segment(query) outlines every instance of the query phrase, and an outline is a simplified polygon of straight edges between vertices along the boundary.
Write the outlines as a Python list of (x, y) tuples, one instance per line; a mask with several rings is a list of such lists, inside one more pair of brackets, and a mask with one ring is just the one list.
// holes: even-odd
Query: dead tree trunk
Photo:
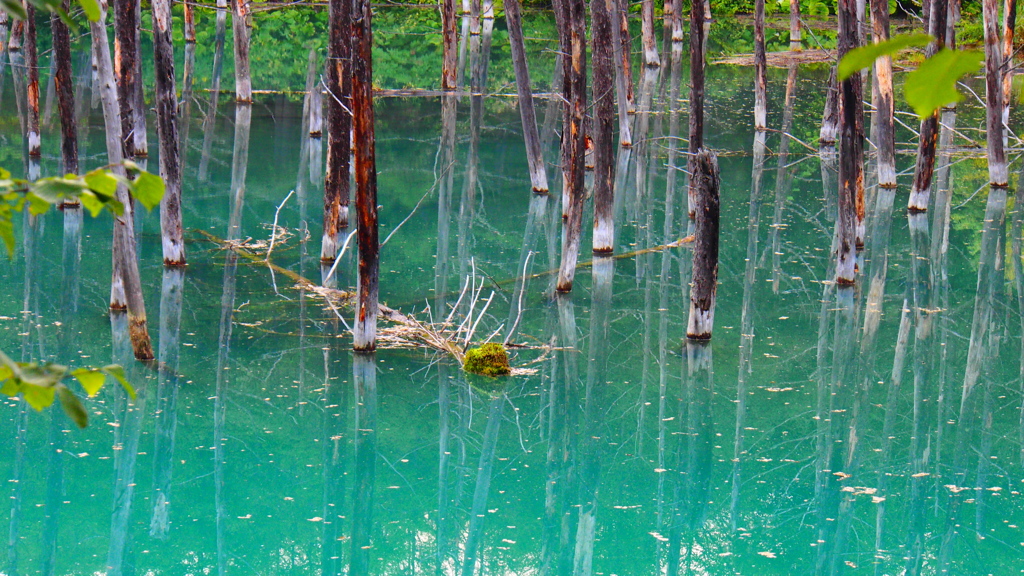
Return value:
[(566, 25), (569, 32), (569, 48), (570, 60), (565, 84), (569, 109), (568, 120), (564, 125), (563, 138), (568, 144), (568, 153), (563, 156), (563, 172), (569, 175), (564, 181), (568, 194), (568, 207), (563, 209), (567, 214), (564, 225), (562, 256), (556, 288), (557, 292), (568, 292), (572, 289), (578, 257), (584, 204), (585, 135), (584, 126), (586, 111), (586, 55), (585, 32), (585, 3), (581, 0), (560, 0), (566, 8)]
[[(878, 151), (877, 164), (878, 185), (883, 188), (896, 188), (896, 183), (894, 128), (894, 110), (892, 64), (891, 56), (883, 56), (875, 60), (874, 67), (877, 96), (876, 120), (877, 134), (873, 132), (872, 136)], [(889, 40), (890, 33), (888, 0), (870, 0), (873, 29), (873, 41), (877, 44)]]
[[(703, 49), (704, 37), (703, 15), (696, 6), (691, 8), (690, 19), (690, 81), (691, 89), (689, 107), (689, 146), (688, 173), (693, 175), (696, 167), (695, 163), (696, 155), (703, 146), (703, 110), (704, 100), (705, 60)], [(692, 175), (688, 187), (688, 212), (690, 219), (694, 219), (696, 211), (696, 191)]]
[[(634, 91), (631, 59), (632, 55), (632, 37), (629, 30), (628, 19), (628, 0), (617, 0), (616, 5), (619, 33), (619, 40), (618, 55), (621, 61), (621, 68), (617, 68), (617, 73), (621, 74), (622, 82), (625, 87), (625, 106), (628, 113), (633, 112), (635, 108), (634, 103)], [(632, 143), (632, 137), (629, 142)]]
[(183, 31), (184, 41), (189, 44), (196, 44), (194, 12), (191, 3), (192, 0), (185, 0), (182, 2), (183, 12)]
[(754, 125), (756, 130), (767, 130), (767, 124), (766, 65), (765, 43), (765, 0), (755, 0), (754, 18), (755, 22), (754, 30), (754, 69), (755, 73), (754, 86)]
[(561, 170), (561, 215), (564, 222), (568, 217), (570, 194), (569, 179), (570, 173), (572, 140), (569, 135), (570, 122), (572, 106), (571, 93), (572, 89), (571, 80), (572, 76), (571, 65), (571, 45), (569, 29), (569, 17), (570, 11), (569, 0), (552, 0), (554, 9), (560, 58), (558, 69), (561, 73), (560, 84), (564, 103), (562, 107), (562, 127), (559, 154)]
[(327, 62), (326, 85), (328, 93), (328, 142), (326, 175), (324, 183), (324, 217), (321, 256), (321, 263), (333, 263), (341, 247), (341, 230), (348, 227), (349, 214), (351, 137), (353, 120), (349, 110), (352, 110), (353, 66), (353, 53), (352, 2), (347, 0), (332, 0), (330, 4), (328, 57)]
[(135, 111), (137, 88), (136, 84), (140, 81), (136, 75), (139, 48), (136, 43), (135, 29), (139, 26), (135, 4), (138, 0), (115, 0), (114, 5), (114, 72), (116, 76), (118, 99), (120, 109), (121, 129), (123, 140), (123, 150), (125, 158), (134, 158), (136, 154), (134, 131), (136, 126), (135, 113), (143, 114), (142, 110)]
[(989, 177), (991, 186), (1006, 186), (1008, 179), (1004, 147), (1003, 102), (1003, 48), (1000, 44), (998, 14), (998, 0), (982, 0), (984, 28), (986, 80), (986, 100), (987, 108), (986, 115)]
[(354, 330), (354, 349), (358, 351), (373, 351), (376, 346), (376, 331), (378, 304), (379, 249), (377, 207), (377, 177), (375, 163), (375, 144), (372, 75), (372, 40), (370, 0), (359, 0), (353, 5), (352, 24), (352, 87), (354, 120), (356, 201), (358, 216), (358, 227), (357, 238), (359, 253), (358, 269), (359, 275), (358, 297)]
[(457, 89), (457, 21), (455, 9), (455, 0), (439, 0), (442, 30), (443, 63), (442, 76), (442, 91), (453, 91)]
[(155, 90), (155, 97), (160, 155), (160, 174), (165, 184), (165, 192), (160, 204), (162, 253), (165, 266), (185, 266), (186, 260), (183, 239), (181, 204), (181, 165), (177, 113), (177, 94), (175, 86), (174, 55), (172, 41), (171, 0), (152, 0)]
[(837, 136), (839, 123), (839, 112), (840, 108), (839, 99), (839, 90), (837, 76), (837, 70), (834, 65), (831, 69), (827, 89), (824, 109), (822, 123), (819, 135), (819, 143), (825, 145), (835, 145)]
[[(79, 170), (77, 134), (77, 125), (75, 113), (75, 102), (71, 62), (70, 35), (67, 25), (55, 14), (51, 14), (51, 26), (53, 38), (53, 58), (55, 62), (55, 82), (61, 126), (61, 148), (63, 169), (64, 173), (78, 174)], [(78, 206), (77, 200), (73, 202), (65, 201), (64, 206)], [(65, 0), (63, 4), (65, 10), (69, 9), (71, 0)]]
[(1003, 48), (1003, 83), (1002, 118), (1005, 139), (1008, 128), (1012, 83), (1012, 76), (1014, 51), (1014, 37), (1016, 22), (1017, 0), (1005, 0), (1004, 5)]
[(800, 4), (799, 0), (790, 0), (790, 50), (795, 51), (802, 51), (802, 33), (800, 16)]
[(719, 241), (720, 181), (718, 162), (715, 153), (702, 148), (697, 154), (692, 164), (695, 170), (690, 177), (697, 192), (697, 208), (696, 212), (693, 254), (693, 274), (687, 334), (687, 339), (708, 340), (712, 337), (717, 286)]
[(593, 92), (595, 113), (593, 135), (595, 150), (593, 254), (611, 254), (614, 248), (614, 184), (615, 178), (614, 129), (615, 107), (613, 100), (614, 58), (613, 47), (610, 38), (612, 31), (612, 0), (591, 0), (593, 70), (594, 84)]
[[(642, 0), (641, 7), (641, 29), (644, 60), (645, 65), (649, 67), (656, 67), (660, 66), (660, 59), (654, 29), (654, 13), (653, 0)], [(678, 20), (678, 14), (674, 17)]]
[[(854, 74), (841, 82), (840, 89), (842, 118), (840, 124), (841, 132), (839, 178), (839, 215), (837, 229), (838, 238), (837, 283), (841, 285), (852, 285), (855, 281), (856, 248), (863, 235), (863, 112), (861, 74)], [(855, 0), (839, 0), (839, 46), (838, 55), (840, 59), (857, 46), (858, 37)]]
[(611, 65), (614, 71), (615, 91), (616, 102), (618, 107), (620, 144), (623, 147), (630, 147), (632, 143), (629, 114), (630, 92), (626, 82), (631, 83), (629, 60), (629, 55), (624, 46), (624, 39), (628, 40), (628, 26), (620, 26), (620, 23), (625, 24), (624, 13), (620, 8), (619, 0), (607, 0), (607, 6), (609, 13), (613, 58)]
[(27, 133), (28, 145), (28, 156), (33, 157), (41, 157), (40, 120), (38, 54), (37, 48), (35, 16), (35, 9), (31, 3), (25, 3), (27, 13), (24, 42), (25, 63), (27, 72), (28, 129)]
[[(135, 357), (141, 360), (150, 360), (154, 357), (147, 327), (146, 314), (135, 248), (133, 214), (126, 187), (120, 184), (117, 189), (117, 198), (124, 206), (124, 213), (115, 219), (113, 250), (114, 273), (112, 280), (111, 309), (128, 309), (129, 333)], [(97, 74), (97, 86), (103, 106), (108, 162), (115, 165), (114, 170), (124, 175), (124, 168), (118, 165), (123, 161), (122, 139), (117, 96), (105, 22), (106, 0), (100, 0), (101, 16), (97, 21), (90, 23), (93, 51)], [(120, 288), (121, 294), (116, 294)]]
[[(919, 144), (913, 182), (908, 203), (908, 211), (927, 211), (934, 168), (936, 143), (939, 135), (938, 124), (939, 111), (937, 109), (932, 115), (922, 121), (919, 133)], [(947, 0), (931, 0), (928, 22), (928, 31), (936, 40), (926, 49), (926, 56), (931, 57), (945, 45), (947, 13)]]
[(307, 123), (309, 136), (315, 138), (321, 137), (323, 128), (323, 108), (322, 89), (318, 80), (317, 68), (318, 60), (317, 49), (311, 49), (308, 63), (306, 83), (307, 96), (306, 103), (308, 115), (304, 119)]
[(248, 22), (249, 14), (248, 0), (231, 0), (235, 66), (235, 83), (236, 101), (240, 103), (252, 103), (252, 96), (251, 79), (249, 53), (250, 41), (250, 34)]
[(533, 193), (545, 194), (549, 191), (546, 172), (534, 108), (523, 35), (519, 0), (505, 0), (505, 11), (518, 92), (519, 104)]

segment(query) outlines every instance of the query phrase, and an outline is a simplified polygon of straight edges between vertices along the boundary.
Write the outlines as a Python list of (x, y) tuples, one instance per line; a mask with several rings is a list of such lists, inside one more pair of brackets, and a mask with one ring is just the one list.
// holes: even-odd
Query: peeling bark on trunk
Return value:
[[(892, 63), (890, 56), (883, 56), (874, 61), (874, 82), (877, 89), (877, 99), (875, 112), (877, 133), (871, 133), (878, 151), (877, 164), (878, 185), (883, 188), (895, 188), (897, 184), (896, 180), (894, 126), (894, 109)], [(873, 40), (876, 44), (889, 40), (890, 33), (888, 0), (870, 0), (873, 29)]]
[(1003, 67), (1004, 59), (1000, 43), (998, 13), (998, 0), (982, 0), (983, 9), (986, 77), (986, 114), (988, 167), (991, 186), (1006, 186), (1008, 181), (1007, 169), (1004, 146), (1003, 103)]
[(547, 177), (537, 125), (523, 36), (519, 0), (505, 0), (505, 11), (518, 92), (520, 112), (533, 193), (546, 194), (548, 190)]
[(1004, 0), (1003, 51), (1003, 69), (1002, 119), (1005, 140), (1008, 131), (1010, 106), (1012, 94), (1012, 75), (1009, 71), (1013, 69), (1014, 44), (1014, 36), (1016, 24), (1017, 0)]
[[(689, 144), (688, 173), (694, 175), (696, 155), (703, 146), (703, 121), (705, 66), (705, 59), (703, 49), (705, 29), (703, 25), (703, 17), (697, 9), (691, 9), (690, 20), (690, 84), (691, 88), (689, 108)], [(688, 212), (690, 219), (694, 219), (695, 215), (697, 198), (692, 175), (688, 187)]]
[[(68, 26), (55, 14), (51, 14), (51, 26), (53, 38), (53, 58), (55, 62), (55, 82), (61, 126), (61, 147), (63, 172), (75, 174), (79, 172), (77, 132), (77, 123), (75, 113), (75, 100), (71, 65), (70, 36)], [(61, 205), (65, 207), (78, 205), (78, 201), (66, 201)], [(65, 11), (70, 7), (70, 1), (64, 0)]]
[(192, 0), (185, 0), (182, 2), (183, 12), (183, 34), (185, 43), (196, 44), (196, 38), (194, 12), (191, 3)]
[(563, 131), (563, 140), (568, 142), (568, 154), (563, 157), (563, 172), (569, 175), (564, 181), (568, 194), (568, 207), (563, 209), (567, 215), (564, 221), (562, 256), (556, 288), (557, 292), (571, 292), (578, 258), (585, 194), (584, 185), (585, 155), (586, 76), (585, 7), (583, 0), (560, 0), (566, 8), (566, 25), (569, 32), (569, 47), (570, 61), (567, 67), (566, 87), (569, 116)]
[(24, 43), (25, 63), (27, 71), (28, 128), (27, 132), (28, 146), (28, 156), (33, 157), (41, 156), (40, 114), (39, 93), (39, 79), (35, 16), (35, 9), (31, 3), (26, 3), (27, 18), (24, 33)]
[(612, 33), (612, 0), (591, 0), (592, 31), (592, 47), (594, 86), (593, 90), (594, 104), (593, 135), (595, 150), (593, 254), (611, 254), (614, 249), (614, 202), (615, 158), (614, 127), (615, 111), (613, 82), (614, 52), (610, 37)]
[[(855, 282), (857, 245), (862, 244), (864, 208), (863, 203), (863, 112), (861, 74), (854, 74), (840, 83), (841, 110), (842, 114), (840, 123), (839, 212), (837, 231), (838, 245), (836, 280), (839, 285), (851, 285)], [(839, 9), (839, 59), (857, 47), (858, 39), (855, 0), (840, 0)]]
[(138, 0), (115, 0), (114, 5), (114, 72), (116, 77), (123, 143), (123, 153), (126, 158), (135, 158), (136, 152), (134, 133), (135, 125), (137, 84), (140, 80), (136, 74), (139, 49), (136, 43), (135, 29), (139, 26), (135, 5)]
[(709, 340), (712, 336), (717, 286), (719, 241), (720, 181), (718, 162), (715, 153), (702, 148), (696, 156), (693, 164), (695, 171), (691, 176), (697, 191), (697, 208), (696, 212), (693, 254), (693, 281), (690, 297), (690, 307), (686, 338), (698, 340)]
[(307, 95), (304, 110), (306, 114), (304, 120), (308, 129), (308, 136), (316, 138), (321, 137), (323, 128), (323, 106), (322, 89), (317, 76), (318, 53), (316, 49), (311, 49), (309, 55), (306, 80), (306, 89)]
[(629, 109), (631, 98), (631, 89), (627, 87), (627, 81), (631, 86), (628, 46), (624, 44), (624, 40), (628, 40), (628, 29), (624, 20), (624, 13), (620, 8), (619, 0), (607, 0), (606, 4), (609, 12), (609, 25), (611, 34), (612, 54), (611, 66), (614, 71), (615, 94), (619, 118), (619, 138), (621, 147), (630, 147), (632, 143), (629, 114)]
[(754, 18), (755, 22), (754, 30), (754, 69), (755, 73), (754, 86), (754, 125), (756, 130), (767, 130), (766, 60), (765, 47), (765, 0), (755, 0)]
[(327, 62), (326, 84), (328, 92), (328, 112), (327, 123), (328, 139), (326, 175), (324, 182), (324, 217), (321, 256), (321, 263), (333, 263), (341, 248), (342, 238), (341, 230), (347, 229), (349, 222), (350, 168), (352, 145), (352, 129), (353, 51), (353, 18), (351, 2), (346, 0), (332, 0), (330, 4), (328, 57)]
[[(123, 214), (116, 218), (114, 228), (113, 257), (114, 270), (112, 284), (111, 309), (128, 308), (128, 329), (135, 357), (141, 360), (150, 360), (154, 357), (146, 320), (146, 315), (136, 254), (133, 215), (126, 187), (120, 184), (117, 189), (117, 199), (125, 206)], [(123, 159), (121, 127), (113, 70), (107, 38), (105, 20), (102, 15), (96, 22), (90, 22), (93, 54), (98, 77), (97, 88), (103, 106), (108, 162), (112, 164), (120, 164)], [(101, 12), (106, 13), (106, 0), (100, 0)], [(114, 171), (124, 174), (123, 167), (115, 166)], [(122, 294), (115, 294), (119, 286)]]
[(457, 89), (457, 21), (454, 0), (439, 0), (442, 26), (443, 67), (442, 72), (442, 91), (453, 91)]
[(236, 101), (240, 103), (252, 103), (252, 96), (251, 79), (249, 53), (250, 43), (250, 34), (248, 22), (249, 14), (248, 0), (231, 0), (235, 66), (235, 83)]
[(823, 145), (835, 145), (838, 132), (840, 107), (839, 91), (836, 66), (833, 66), (830, 73), (827, 89), (824, 109), (822, 123), (819, 135), (819, 143)]
[(622, 82), (625, 86), (625, 97), (627, 113), (635, 111), (634, 100), (635, 100), (631, 60), (632, 56), (632, 38), (628, 24), (628, 0), (617, 0), (616, 5), (619, 33), (619, 47), (617, 53), (621, 61), (621, 68), (616, 69), (622, 76)]
[(370, 351), (375, 350), (378, 306), (379, 249), (377, 207), (377, 178), (375, 162), (375, 146), (372, 80), (372, 43), (371, 10), (369, 0), (360, 0), (353, 6), (352, 25), (353, 99), (355, 154), (356, 203), (358, 215), (357, 241), (359, 252), (358, 270), (359, 282), (353, 345), (356, 351)]
[[(642, 40), (645, 65), (649, 67), (657, 67), (661, 65), (654, 30), (654, 13), (653, 0), (642, 0), (641, 9), (641, 18), (642, 22), (641, 27)], [(678, 15), (673, 15), (673, 22), (678, 20)]]
[[(929, 202), (930, 191), (934, 168), (936, 145), (939, 133), (938, 126), (939, 110), (922, 121), (919, 133), (919, 143), (913, 183), (908, 203), (908, 210), (912, 212), (927, 211)], [(928, 20), (928, 32), (937, 39), (926, 49), (926, 56), (931, 57), (944, 46), (946, 37), (947, 0), (930, 0), (931, 7)]]
[(165, 193), (160, 203), (161, 237), (164, 266), (184, 266), (186, 262), (183, 237), (181, 206), (181, 167), (177, 112), (177, 94), (175, 86), (174, 55), (172, 41), (171, 0), (152, 0), (155, 94), (159, 148), (160, 174), (165, 184)]

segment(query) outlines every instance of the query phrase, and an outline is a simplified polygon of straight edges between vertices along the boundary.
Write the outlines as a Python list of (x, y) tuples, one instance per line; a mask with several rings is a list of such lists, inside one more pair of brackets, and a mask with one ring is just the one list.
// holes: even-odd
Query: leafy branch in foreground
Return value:
[(88, 425), (88, 414), (79, 397), (64, 383), (69, 376), (78, 381), (89, 397), (95, 396), (110, 376), (119, 382), (131, 398), (135, 398), (135, 391), (125, 378), (124, 368), (115, 364), (99, 368), (82, 368), (72, 369), (66, 366), (50, 363), (16, 362), (0, 351), (0, 393), (13, 398), (20, 394), (31, 407), (38, 411), (48, 407), (59, 397), (64, 412), (82, 429)]
[(96, 218), (105, 208), (118, 217), (124, 212), (124, 206), (114, 197), (119, 184), (125, 185), (132, 196), (150, 210), (158, 205), (164, 193), (164, 183), (159, 177), (143, 170), (131, 161), (122, 164), (134, 178), (130, 179), (111, 170), (110, 166), (98, 168), (83, 175), (68, 174), (62, 177), (48, 177), (33, 181), (12, 178), (9, 171), (0, 167), (0, 237), (6, 246), (9, 257), (13, 255), (15, 244), (13, 216), (27, 207), (31, 215), (44, 215), (51, 206), (69, 200), (78, 202)]
[[(943, 48), (925, 60), (907, 76), (904, 86), (904, 96), (906, 100), (922, 120), (930, 116), (943, 106), (954, 104), (963, 99), (963, 95), (957, 90), (956, 83), (965, 75), (979, 70), (985, 55), (979, 50), (955, 50)], [(838, 78), (842, 80), (872, 65), (877, 58), (893, 55), (906, 48), (927, 46), (935, 39), (927, 34), (899, 35), (885, 42), (866, 45), (850, 51), (838, 64)]]
[[(9, 171), (0, 167), (0, 237), (6, 245), (9, 257), (13, 256), (15, 245), (13, 216), (27, 208), (30, 214), (37, 216), (46, 213), (52, 205), (70, 201), (81, 204), (94, 218), (106, 209), (117, 217), (124, 213), (124, 205), (115, 198), (117, 187), (122, 184), (127, 187), (130, 194), (149, 210), (160, 204), (166, 186), (160, 177), (145, 171), (132, 162), (127, 161), (115, 166), (123, 167), (133, 178), (114, 172), (110, 165), (93, 170), (82, 176), (71, 174), (60, 177), (49, 177), (31, 181), (12, 178)], [(15, 362), (0, 350), (0, 394), (15, 397), (20, 394), (31, 407), (38, 411), (50, 406), (58, 397), (65, 412), (80, 428), (88, 425), (88, 415), (81, 400), (64, 382), (70, 377), (78, 381), (89, 397), (95, 396), (110, 376), (119, 382), (132, 399), (136, 398), (134, 390), (126, 380), (124, 369), (118, 365), (110, 365), (98, 368), (88, 367), (74, 369), (54, 363)]]

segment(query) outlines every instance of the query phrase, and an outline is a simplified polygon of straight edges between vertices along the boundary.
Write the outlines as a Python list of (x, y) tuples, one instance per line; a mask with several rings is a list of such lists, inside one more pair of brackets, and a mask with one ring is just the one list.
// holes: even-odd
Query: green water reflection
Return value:
[[(183, 273), (160, 269), (157, 213), (139, 216), (141, 267), (161, 369), (135, 366), (107, 315), (110, 223), (65, 212), (19, 223), (17, 254), (0, 262), (0, 347), (13, 356), (78, 364), (127, 363), (139, 394), (133, 404), (112, 386), (88, 403), (92, 425), (78, 432), (57, 409), (34, 414), (20, 401), (0, 401), (0, 477), (5, 479), (0, 573), (465, 574), (1009, 574), (1022, 557), (1021, 267), (1022, 215), (1014, 192), (987, 192), (984, 162), (961, 152), (942, 154), (932, 211), (907, 217), (904, 191), (868, 190), (868, 237), (855, 290), (830, 285), (836, 157), (815, 150), (826, 70), (814, 66), (771, 71), (772, 125), (800, 140), (750, 131), (750, 70), (714, 65), (708, 73), (708, 142), (722, 152), (723, 220), (716, 334), (710, 346), (684, 342), (690, 255), (684, 247), (597, 262), (580, 270), (573, 295), (554, 298), (551, 275), (521, 279), (557, 267), (560, 242), (559, 197), (531, 197), (517, 109), (505, 98), (383, 98), (377, 103), (382, 239), (411, 215), (382, 250), (381, 295), (388, 304), (424, 319), (454, 305), (472, 270), (495, 299), (478, 331), (537, 347), (515, 350), (513, 365), (537, 370), (487, 394), (448, 360), (423, 350), (383, 349), (374, 356), (353, 357), (343, 323), (323, 301), (282, 274), (223, 250), (197, 231), (252, 243), (269, 240), (276, 209), (292, 189), (297, 193), (281, 208), (274, 263), (318, 283), (323, 143), (304, 136), (300, 101), (268, 96), (249, 109), (197, 95), (187, 119), (185, 209), (190, 264)], [(665, 70), (637, 78), (636, 145), (620, 158), (618, 254), (665, 243), (687, 235), (680, 140), (686, 110), (668, 84), (687, 75), (668, 60)], [(2, 100), (0, 162), (24, 170), (11, 91)], [(103, 163), (101, 124), (84, 83), (83, 166)], [(984, 120), (969, 102), (943, 120), (969, 136)], [(56, 118), (44, 139), (43, 174), (57, 171)], [(332, 283), (352, 286), (355, 264), (347, 254)], [(551, 160), (556, 156), (552, 124), (545, 135)]]

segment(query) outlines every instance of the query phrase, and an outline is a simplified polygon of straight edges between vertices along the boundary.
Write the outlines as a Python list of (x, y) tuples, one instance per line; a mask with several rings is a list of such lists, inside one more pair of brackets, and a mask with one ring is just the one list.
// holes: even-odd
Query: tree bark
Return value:
[(628, 24), (628, 0), (617, 0), (616, 5), (619, 33), (619, 46), (617, 52), (621, 61), (621, 68), (617, 68), (617, 74), (621, 74), (621, 81), (625, 88), (624, 94), (626, 111), (629, 113), (635, 111), (635, 101), (631, 60), (632, 56), (632, 38)]
[[(660, 66), (660, 60), (654, 30), (654, 13), (653, 0), (642, 0), (641, 9), (641, 31), (645, 66), (656, 67)], [(679, 20), (679, 15), (673, 15), (673, 22)]]
[(693, 165), (695, 170), (691, 177), (697, 190), (697, 208), (696, 212), (693, 254), (693, 282), (690, 295), (690, 306), (687, 330), (687, 339), (708, 340), (712, 337), (717, 287), (718, 259), (719, 245), (720, 180), (717, 156), (709, 150), (701, 149), (696, 156)]
[(248, 22), (249, 14), (248, 0), (231, 0), (235, 66), (235, 83), (236, 101), (240, 103), (252, 103), (252, 96), (251, 79), (249, 53), (250, 43), (250, 34)]
[[(855, 282), (856, 264), (856, 248), (863, 235), (863, 112), (861, 74), (854, 74), (841, 82), (840, 89), (842, 115), (840, 125), (841, 132), (839, 178), (839, 213), (837, 229), (838, 245), (836, 280), (839, 285), (851, 285)], [(839, 0), (839, 46), (838, 55), (840, 59), (857, 47), (858, 39), (856, 8), (853, 0)]]
[(354, 347), (356, 351), (370, 351), (375, 350), (378, 306), (379, 249), (377, 207), (377, 178), (375, 162), (375, 145), (372, 77), (372, 43), (371, 10), (369, 0), (359, 0), (353, 7), (352, 27), (353, 51), (353, 131), (356, 144), (355, 157), (356, 202), (359, 221), (357, 235), (359, 254), (358, 270), (359, 274), (358, 298), (354, 331)]
[(136, 126), (135, 113), (144, 114), (142, 110), (136, 111), (137, 85), (140, 80), (136, 74), (139, 49), (136, 43), (135, 30), (139, 25), (135, 4), (138, 0), (115, 0), (114, 5), (114, 72), (116, 76), (118, 100), (120, 108), (121, 130), (123, 141), (123, 153), (126, 158), (135, 158), (136, 152), (134, 132)]
[[(939, 133), (938, 126), (939, 110), (922, 121), (919, 133), (919, 144), (913, 182), (908, 203), (908, 211), (926, 211), (928, 207), (931, 185), (934, 169), (936, 145)], [(944, 47), (947, 34), (947, 0), (931, 0), (928, 22), (928, 31), (936, 40), (926, 49), (926, 56), (931, 57)]]
[(306, 81), (306, 87), (307, 97), (305, 101), (305, 112), (308, 114), (304, 120), (307, 124), (308, 132), (309, 137), (319, 138), (322, 134), (323, 114), (322, 115), (323, 108), (322, 89), (320, 84), (317, 80), (318, 77), (317, 72), (318, 56), (316, 48), (310, 50), (308, 62)]
[(563, 157), (563, 172), (569, 174), (565, 181), (568, 196), (567, 217), (564, 221), (562, 256), (556, 288), (558, 292), (571, 292), (578, 258), (585, 195), (584, 184), (585, 155), (586, 74), (585, 16), (585, 3), (581, 0), (560, 0), (568, 8), (566, 25), (569, 32), (570, 63), (567, 67), (567, 104), (570, 108), (568, 121), (563, 131), (563, 139), (569, 143), (567, 158)]
[(1005, 139), (1008, 130), (1010, 106), (1012, 93), (1012, 76), (1010, 72), (1013, 68), (1014, 44), (1014, 39), (1016, 23), (1017, 0), (1004, 0), (1003, 51), (1003, 64), (1002, 106), (1002, 119)]
[(1004, 133), (1003, 116), (1004, 112), (1003, 91), (1003, 65), (1005, 61), (999, 35), (998, 0), (982, 0), (983, 11), (986, 79), (986, 113), (988, 165), (991, 186), (1006, 186), (1008, 181), (1007, 169), (1004, 146)]
[(572, 83), (571, 44), (569, 28), (570, 12), (569, 0), (552, 0), (553, 2), (559, 46), (561, 78), (561, 87), (564, 104), (562, 108), (562, 126), (560, 146), (559, 150), (562, 182), (561, 191), (561, 209), (563, 221), (567, 219), (570, 202), (570, 188), (569, 183), (571, 160), (572, 139), (569, 135), (569, 130), (572, 111)]
[(593, 137), (595, 150), (593, 254), (611, 254), (614, 249), (614, 211), (615, 151), (614, 132), (615, 104), (613, 100), (614, 54), (611, 38), (612, 32), (612, 0), (591, 0), (593, 73), (594, 79), (593, 95), (594, 101)]
[(615, 94), (619, 118), (619, 138), (621, 147), (630, 147), (632, 143), (629, 114), (629, 108), (631, 100), (631, 93), (630, 60), (627, 46), (623, 43), (628, 40), (628, 27), (625, 19), (625, 14), (620, 8), (620, 0), (608, 0), (607, 5), (609, 13), (613, 59), (611, 65), (614, 71), (615, 89)]
[(182, 0), (183, 12), (183, 34), (185, 42), (189, 44), (196, 44), (196, 36), (194, 14), (191, 2), (193, 0)]
[(519, 0), (505, 0), (505, 11), (518, 92), (520, 112), (533, 193), (546, 194), (548, 190), (547, 176), (538, 132), (524, 42)]
[(790, 50), (795, 51), (802, 51), (802, 36), (800, 6), (800, 0), (790, 0)]
[(28, 129), (27, 133), (28, 145), (28, 156), (33, 157), (41, 156), (39, 75), (35, 17), (35, 9), (31, 3), (26, 2), (25, 6), (28, 15), (26, 21), (24, 43), (25, 62), (27, 73)]
[(330, 4), (328, 52), (326, 82), (328, 93), (328, 115), (327, 119), (328, 141), (326, 175), (324, 183), (324, 219), (321, 255), (321, 263), (333, 263), (341, 247), (341, 230), (348, 228), (349, 216), (351, 138), (353, 119), (351, 114), (353, 83), (353, 25), (352, 2), (345, 0), (332, 0)]
[(442, 72), (442, 91), (453, 91), (457, 89), (457, 20), (455, 10), (455, 0), (439, 0), (442, 28), (443, 67)]
[[(51, 14), (51, 26), (53, 38), (53, 58), (55, 62), (55, 82), (61, 126), (61, 148), (63, 169), (64, 173), (79, 174), (77, 131), (77, 123), (75, 113), (75, 100), (72, 73), (69, 28), (56, 14)], [(76, 206), (79, 202), (65, 200), (63, 206)], [(65, 10), (69, 9), (71, 0), (65, 0), (63, 4)]]
[(178, 135), (177, 100), (172, 39), (171, 0), (152, 0), (155, 91), (155, 96), (160, 157), (160, 174), (165, 184), (165, 193), (160, 203), (162, 252), (165, 266), (184, 266), (187, 262), (184, 248), (181, 206), (181, 169), (180, 148)]
[[(896, 179), (894, 129), (894, 109), (892, 63), (890, 56), (882, 56), (874, 61), (874, 79), (877, 90), (876, 120), (877, 132), (872, 134), (878, 151), (877, 164), (878, 185), (883, 188), (895, 188), (897, 184)], [(888, 0), (871, 0), (871, 11), (873, 27), (873, 41), (877, 44), (889, 40), (890, 33), (889, 24), (889, 9)]]
[(838, 132), (840, 107), (839, 96), (839, 91), (837, 75), (837, 70), (834, 65), (830, 72), (830, 76), (828, 82), (824, 109), (822, 123), (819, 135), (819, 143), (823, 145), (835, 145)]
[[(691, 89), (689, 107), (689, 144), (688, 173), (694, 175), (696, 167), (695, 162), (697, 154), (703, 147), (703, 120), (705, 72), (705, 58), (703, 50), (704, 36), (703, 16), (697, 8), (691, 8), (690, 19), (690, 81)], [(688, 187), (688, 212), (690, 219), (695, 219), (697, 199), (692, 175)]]
[(767, 124), (766, 65), (765, 43), (765, 0), (755, 0), (754, 18), (755, 22), (754, 30), (754, 69), (755, 73), (754, 86), (755, 101), (754, 106), (754, 125), (756, 130), (767, 130)]
[[(124, 213), (115, 219), (113, 250), (112, 309), (127, 308), (130, 337), (135, 357), (141, 360), (150, 360), (154, 357), (147, 326), (146, 315), (136, 254), (132, 207), (125, 185), (118, 185), (116, 197), (124, 206)], [(92, 45), (98, 78), (97, 88), (103, 108), (108, 158), (109, 163), (115, 165), (113, 170), (123, 175), (125, 169), (119, 165), (123, 159), (122, 139), (117, 97), (105, 23), (106, 1), (100, 0), (101, 16), (96, 22), (90, 22)], [(118, 287), (123, 291), (119, 298), (115, 298)]]
[(204, 139), (198, 171), (198, 179), (203, 182), (207, 181), (209, 163), (219, 102), (225, 38), (227, 0), (217, 0), (215, 23), (215, 38), (210, 95), (210, 99), (203, 125)]

